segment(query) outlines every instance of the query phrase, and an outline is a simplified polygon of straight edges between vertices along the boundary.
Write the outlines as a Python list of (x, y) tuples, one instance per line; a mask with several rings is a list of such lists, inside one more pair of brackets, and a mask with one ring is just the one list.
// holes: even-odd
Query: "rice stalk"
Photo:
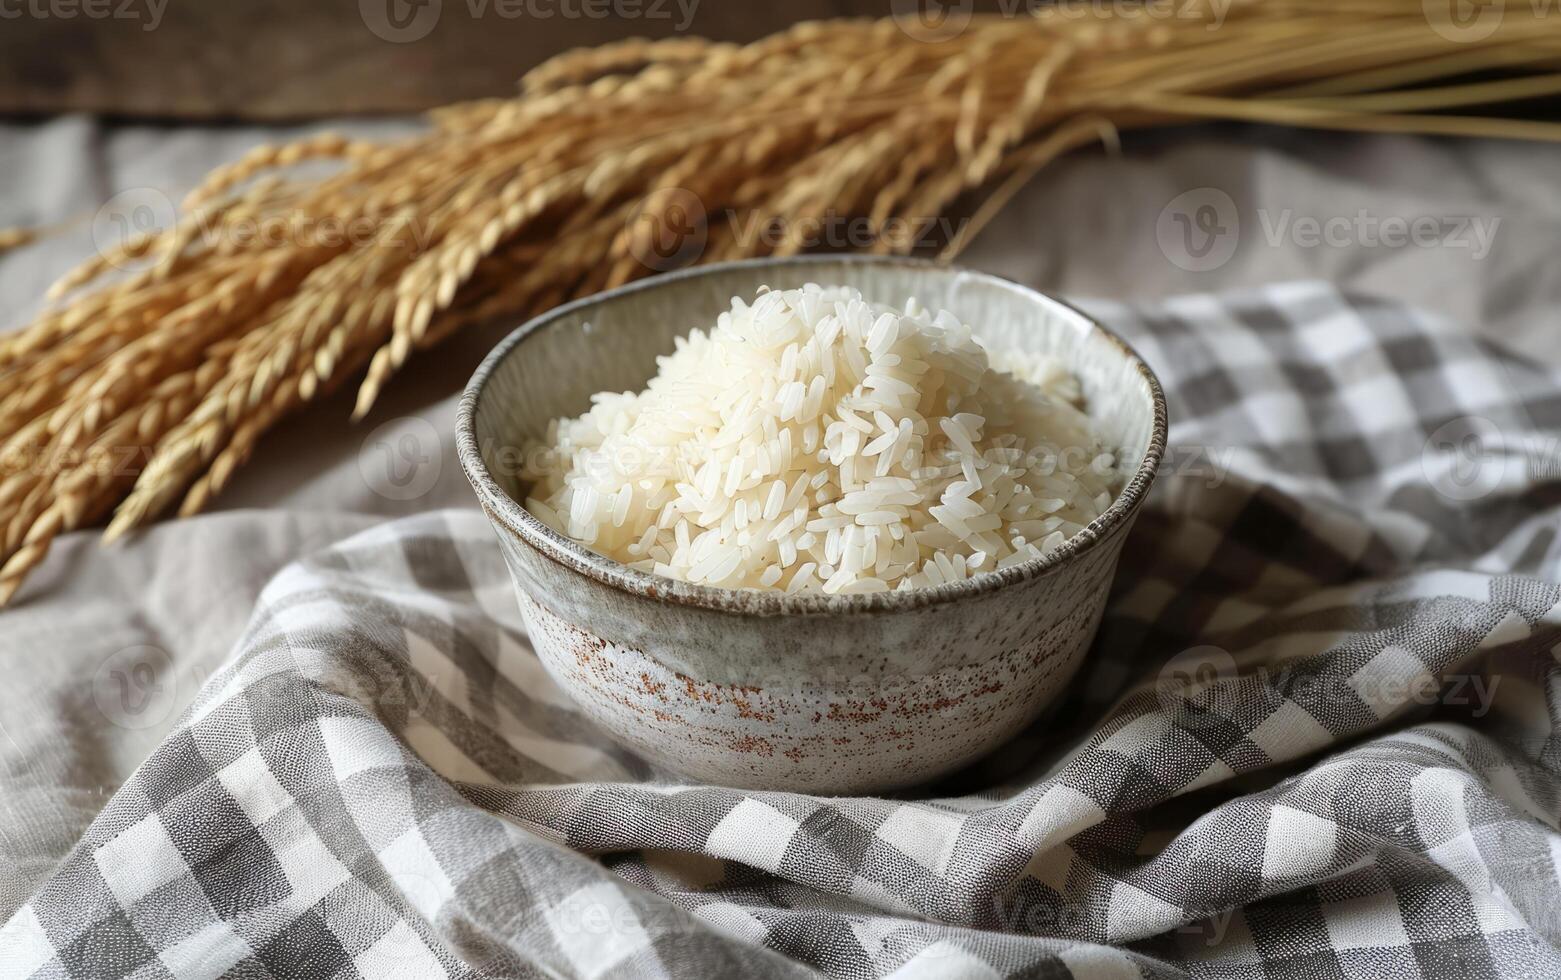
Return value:
[[(107, 538), (119, 538), (174, 508), (184, 515), (208, 507), (275, 422), (355, 378), (359, 417), (415, 355), (471, 324), (533, 315), (566, 300), (684, 264), (819, 248), (801, 230), (856, 219), (875, 231), (901, 219), (939, 219), (968, 199), (975, 212), (949, 240), (924, 243), (956, 256), (1017, 190), (1058, 155), (1138, 129), (1214, 118), (1328, 129), (1558, 140), (1561, 123), (1510, 117), (1526, 100), (1561, 92), (1561, 20), (1530, 3), (1505, 3), (1493, 28), (1479, 37), (1444, 37), (1418, 4), (1386, 0), (1234, 0), (1216, 24), (1213, 4), (1181, 8), (1194, 15), (1161, 18), (1064, 0), (1027, 18), (976, 16), (953, 38), (920, 41), (891, 19), (811, 22), (744, 46), (681, 37), (565, 52), (525, 74), (514, 97), (484, 99), (431, 111), (425, 132), (383, 143), (325, 133), (250, 151), (189, 190), (176, 225), (135, 235), (83, 262), (49, 289), (50, 307), (0, 341), (0, 599), (9, 599), (59, 535), (109, 517)], [(850, 247), (901, 253), (918, 244), (881, 235)], [(26, 246), (40, 229), (0, 230), (0, 252)], [(1508, 117), (1480, 114), (1500, 104)]]

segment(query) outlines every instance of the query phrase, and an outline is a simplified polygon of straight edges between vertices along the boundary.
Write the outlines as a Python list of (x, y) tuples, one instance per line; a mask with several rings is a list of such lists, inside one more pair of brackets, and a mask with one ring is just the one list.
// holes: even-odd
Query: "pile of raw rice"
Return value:
[(716, 586), (830, 593), (859, 593), (939, 585), (1035, 558), (1062, 543), (1108, 507), (1119, 484), (1115, 459), (1103, 447), (1081, 405), (1077, 381), (1056, 361), (1017, 353), (990, 356), (963, 322), (945, 311), (932, 316), (912, 298), (901, 311), (865, 302), (854, 288), (808, 286), (760, 293), (751, 306), (737, 297), (712, 330), (682, 337), (643, 393), (598, 393), (586, 415), (551, 422), (545, 445), (528, 451), (529, 511), (554, 529), (608, 557), (659, 575)]

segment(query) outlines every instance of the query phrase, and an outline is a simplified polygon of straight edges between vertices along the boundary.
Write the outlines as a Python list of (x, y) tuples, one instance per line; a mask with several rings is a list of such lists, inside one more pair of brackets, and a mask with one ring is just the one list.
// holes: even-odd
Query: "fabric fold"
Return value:
[(614, 745), (579, 715), (531, 654), (494, 538), (480, 511), (442, 511), (377, 526), (292, 565), (268, 585), (232, 658), (43, 887), (0, 929), (0, 975), (48, 977), (391, 976), (599, 976), (1552, 977), (1561, 975), (1561, 746), (1561, 586), (1556, 585), (1561, 494), (1561, 378), (1404, 309), (1304, 283), (1137, 307), (1085, 304), (1137, 346), (1165, 383), (1173, 422), (1165, 469), (1126, 552), (1092, 657), (1057, 711), (966, 772), (894, 798), (822, 798), (691, 785)]

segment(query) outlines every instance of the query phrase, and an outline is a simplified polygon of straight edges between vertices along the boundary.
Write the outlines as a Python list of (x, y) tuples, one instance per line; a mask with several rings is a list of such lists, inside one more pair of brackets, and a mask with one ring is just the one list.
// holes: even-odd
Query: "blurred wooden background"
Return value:
[[(790, 0), (784, 4), (742, 0), (0, 0), (0, 114), (37, 114), (84, 111), (133, 116), (192, 119), (289, 119), (341, 114), (405, 112), (467, 98), (508, 94), (521, 72), (560, 50), (634, 36), (663, 37), (683, 33), (735, 41), (751, 40), (805, 19), (936, 11), (941, 0)], [(956, 18), (971, 8), (997, 9), (1005, 0), (943, 0)], [(1006, 0), (1008, 9), (1025, 11), (1022, 0)]]

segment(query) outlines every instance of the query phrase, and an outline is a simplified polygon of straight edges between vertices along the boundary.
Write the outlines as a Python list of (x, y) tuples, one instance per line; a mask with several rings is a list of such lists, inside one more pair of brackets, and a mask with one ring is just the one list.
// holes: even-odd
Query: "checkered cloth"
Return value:
[(822, 798), (681, 784), (603, 738), (548, 679), (529, 649), (493, 536), (478, 512), (444, 512), (383, 526), (288, 568), (267, 588), (231, 664), (207, 685), (177, 729), (111, 801), (58, 871), (0, 930), (0, 977), (880, 976), (911, 977), (1561, 977), (1561, 742), (1561, 587), (1557, 587), (1561, 379), (1402, 309), (1309, 284), (1136, 308), (1093, 304), (1157, 369), (1172, 400), (1172, 447), (1155, 494), (1128, 547), (1096, 650), (1061, 711), (968, 772), (899, 799)]

